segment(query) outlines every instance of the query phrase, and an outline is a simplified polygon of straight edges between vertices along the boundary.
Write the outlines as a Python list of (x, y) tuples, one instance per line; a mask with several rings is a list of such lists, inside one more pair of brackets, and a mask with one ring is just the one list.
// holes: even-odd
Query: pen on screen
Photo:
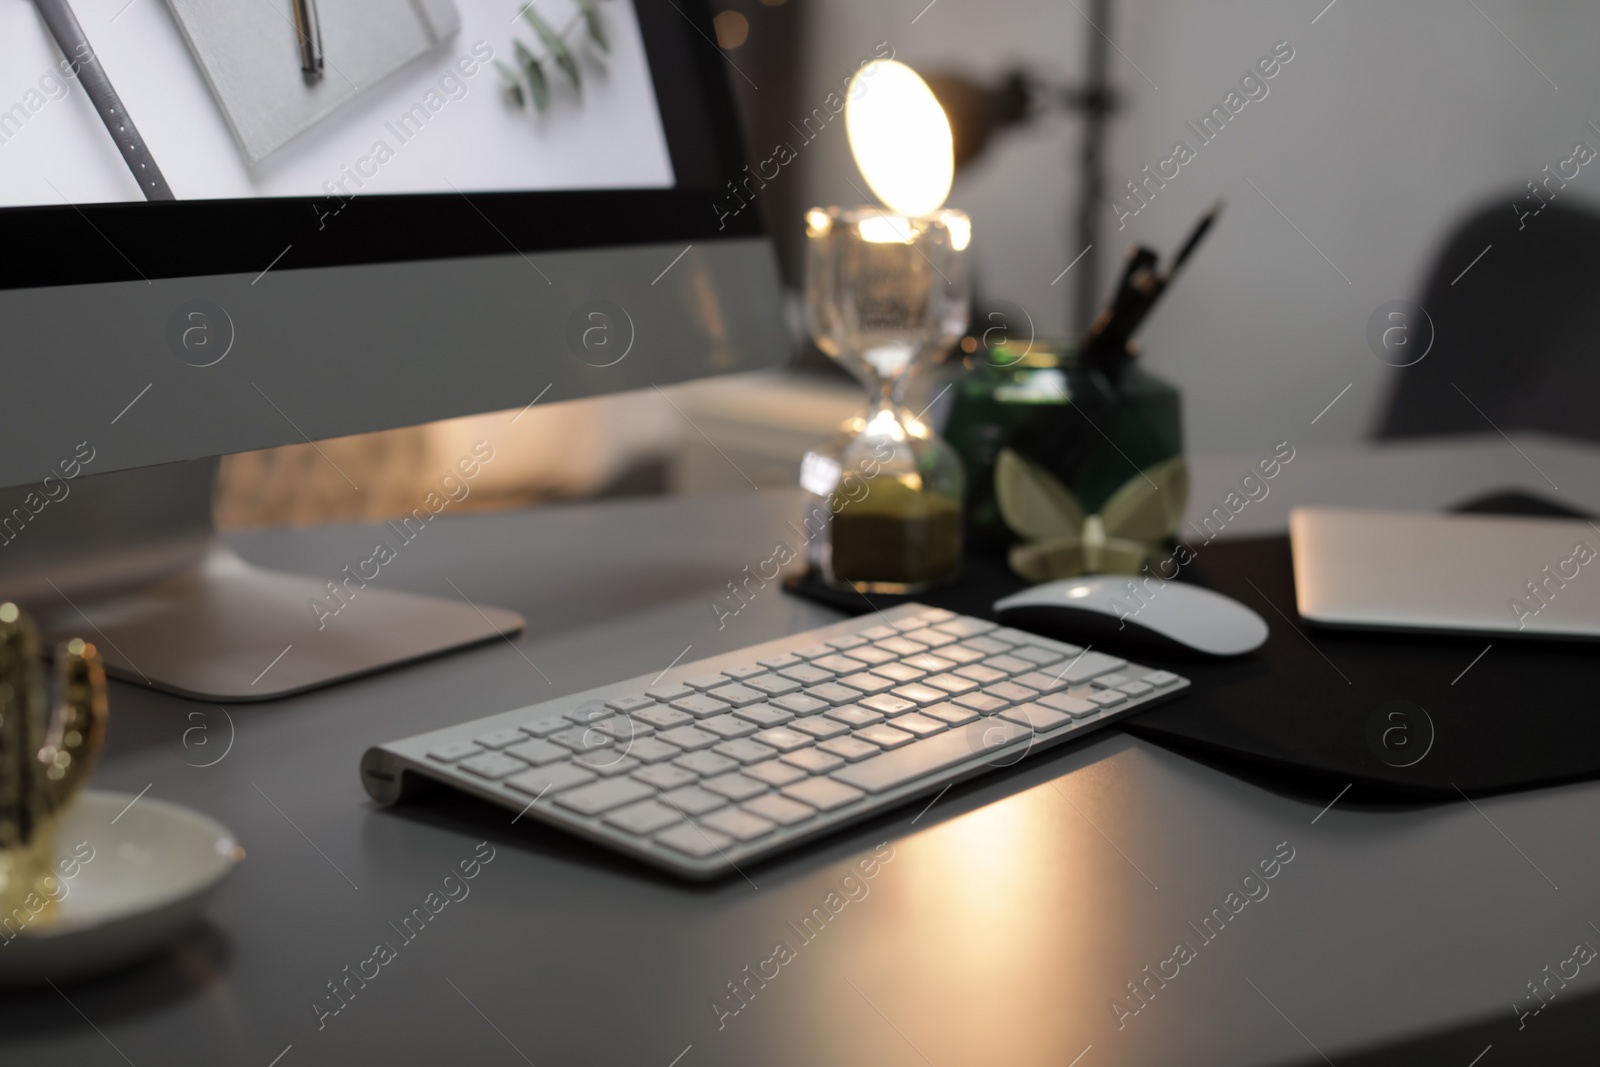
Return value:
[(324, 63), (316, 0), (293, 0), (296, 32), (300, 50), (302, 69), (309, 81), (321, 76)]

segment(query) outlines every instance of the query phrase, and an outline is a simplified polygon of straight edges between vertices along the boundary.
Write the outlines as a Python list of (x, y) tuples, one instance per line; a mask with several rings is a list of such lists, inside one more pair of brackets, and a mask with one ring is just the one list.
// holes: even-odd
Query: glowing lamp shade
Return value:
[(924, 80), (903, 63), (877, 60), (861, 68), (851, 81), (845, 115), (848, 138), (856, 162), (872, 191), (895, 213), (912, 218), (926, 217), (941, 208), (951, 188), (954, 165), (952, 136), (948, 118)]

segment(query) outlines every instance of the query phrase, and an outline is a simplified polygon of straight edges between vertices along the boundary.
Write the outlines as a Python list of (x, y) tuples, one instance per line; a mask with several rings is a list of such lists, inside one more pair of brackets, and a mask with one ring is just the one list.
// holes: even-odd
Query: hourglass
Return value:
[(809, 540), (810, 563), (828, 585), (867, 592), (914, 593), (956, 576), (960, 564), (963, 473), (959, 457), (919, 413), (904, 407), (904, 391), (912, 369), (952, 348), (967, 326), (971, 298), (967, 254), (972, 228), (964, 212), (941, 208), (953, 170), (948, 122), (924, 82), (906, 66), (885, 61), (864, 66), (856, 80), (870, 79), (862, 90), (853, 82), (846, 116), (851, 145), (864, 176), (888, 208), (817, 208), (807, 212), (807, 319), (815, 343), (861, 382), (869, 395), (866, 409), (846, 422), (835, 440), (808, 453), (802, 462), (802, 485), (811, 495), (807, 517), (822, 516), (827, 530)]

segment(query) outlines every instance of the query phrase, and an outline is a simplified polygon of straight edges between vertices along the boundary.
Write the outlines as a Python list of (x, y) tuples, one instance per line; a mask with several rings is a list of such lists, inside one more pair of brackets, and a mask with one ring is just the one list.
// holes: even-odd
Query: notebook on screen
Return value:
[(461, 21), (452, 0), (315, 0), (325, 66), (322, 76), (308, 81), (302, 73), (293, 0), (168, 0), (171, 10), (224, 115), (247, 163), (252, 165), (416, 57), (457, 34)]

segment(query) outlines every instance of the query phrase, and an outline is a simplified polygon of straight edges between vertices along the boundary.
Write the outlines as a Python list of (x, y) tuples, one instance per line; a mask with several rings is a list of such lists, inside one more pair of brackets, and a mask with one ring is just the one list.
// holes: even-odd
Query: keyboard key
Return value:
[(693, 717), (687, 713), (668, 707), (658, 705), (636, 713), (635, 718), (658, 729), (666, 729), (693, 721)]
[(956, 618), (956, 613), (943, 608), (933, 608), (920, 613), (917, 617), (925, 623), (930, 625), (950, 620)]
[[(844, 657), (824, 657), (823, 659), (785, 669), (779, 672), (781, 676), (801, 685), (814, 685), (833, 680), (838, 666), (820, 667), (825, 662), (837, 664)], [(844, 669), (852, 670), (861, 669), (864, 665), (850, 660), (850, 665)]]
[(923, 628), (927, 625), (919, 616), (914, 615), (898, 619), (889, 624), (902, 634)]
[(978, 684), (970, 680), (951, 673), (930, 676), (922, 681), (925, 684), (943, 690), (948, 693), (957, 695), (972, 691), (978, 688)]
[(793, 713), (795, 715), (808, 715), (823, 710), (832, 705), (829, 701), (815, 697), (802, 694), (792, 694), (769, 701), (773, 706)]
[(1019, 646), (1010, 652), (1012, 656), (1023, 659), (1040, 666), (1054, 664), (1079, 654), (1075, 652), (1065, 656), (1053, 650), (1036, 646)]
[(913, 641), (931, 648), (937, 648), (943, 645), (955, 643), (958, 638), (936, 629), (928, 628), (909, 631), (903, 635), (906, 640)]
[(1097, 713), (1100, 709), (1095, 705), (1083, 699), (1063, 693), (1057, 693), (1039, 698), (1037, 703), (1046, 707), (1069, 714), (1075, 718), (1084, 718)]
[(914, 735), (885, 724), (866, 727), (855, 731), (854, 737), (876, 745), (884, 749), (892, 749), (911, 742), (915, 739)]
[(864, 646), (850, 649), (850, 657), (873, 666), (879, 665), (895, 661), (899, 658), (897, 654), (872, 646)]
[(878, 625), (861, 631), (860, 636), (869, 641), (879, 641), (898, 636), (899, 630), (893, 627)]
[(814, 743), (815, 738), (811, 735), (785, 726), (762, 731), (754, 736), (754, 740), (784, 753), (807, 747)]
[(571, 754), (570, 750), (542, 739), (529, 739), (525, 737), (522, 742), (502, 750), (506, 754), (536, 766), (541, 766), (568, 758)]
[(660, 790), (671, 790), (690, 784), (698, 780), (698, 776), (692, 772), (669, 764), (657, 764), (632, 771), (631, 775), (634, 779), (644, 782)]
[(545, 737), (564, 729), (570, 724), (563, 716), (555, 715), (536, 719), (523, 724), (520, 728), (523, 732), (539, 737)]
[(520, 760), (500, 752), (489, 752), (465, 760), (457, 764), (458, 768), (483, 779), (496, 780), (526, 769), (528, 765)]
[(1154, 691), (1154, 687), (1141, 681), (1130, 681), (1118, 686), (1119, 690), (1131, 697), (1139, 697)]
[(593, 780), (597, 777), (593, 772), (569, 763), (563, 763), (530, 769), (505, 780), (504, 784), (513, 789), (531, 795), (536, 798), (547, 793), (553, 794), (562, 790)]
[(913, 710), (917, 705), (912, 701), (896, 695), (880, 693), (870, 697), (863, 698), (858, 704), (863, 707), (879, 712), (887, 716), (899, 715)]
[(949, 694), (944, 691), (921, 684), (913, 684), (894, 689), (891, 695), (896, 698), (911, 702), (912, 704), (924, 706), (941, 702), (947, 699)]
[[(895, 729), (908, 732), (918, 738), (929, 736), (935, 733), (942, 732), (948, 728), (949, 723), (918, 713), (911, 713), (897, 718), (892, 722)], [(969, 716), (973, 713), (967, 712)]]
[(1036, 731), (1049, 731), (1072, 721), (1071, 716), (1030, 702), (1016, 706), (1000, 714), (1000, 718), (1020, 725), (1029, 727)]
[(861, 791), (840, 782), (824, 778), (814, 778), (785, 787), (781, 791), (783, 795), (811, 806), (823, 812), (831, 811), (861, 799), (864, 795)]
[(690, 688), (680, 683), (670, 683), (646, 689), (646, 694), (656, 700), (665, 703), (691, 695), (694, 691)]
[(971, 638), (961, 643), (960, 648), (981, 652), (986, 656), (1002, 654), (1008, 652), (1012, 647), (1011, 643), (995, 639), (992, 635)]
[(482, 735), (475, 739), (476, 743), (484, 748), (499, 749), (526, 739), (526, 735), (518, 728), (510, 728)]
[(471, 742), (459, 742), (438, 747), (428, 752), (428, 757), (439, 762), (450, 763), (484, 751), (479, 746)]
[(1142, 681), (1148, 684), (1160, 688), (1175, 683), (1180, 680), (1178, 675), (1167, 671), (1155, 671), (1144, 674)]
[(848, 634), (841, 637), (827, 640), (824, 643), (837, 650), (844, 651), (855, 648), (867, 643), (867, 639), (859, 635)]
[(1011, 682), (1005, 682), (983, 688), (982, 694), (1004, 700), (1010, 703), (1017, 703), (1034, 699), (1040, 695), (1037, 690)]
[(880, 712), (871, 710), (858, 704), (831, 709), (826, 716), (853, 727), (861, 727), (883, 722), (885, 716)]
[(759, 664), (753, 663), (727, 668), (723, 668), (721, 673), (736, 680), (741, 680), (765, 673), (767, 668)]
[(731, 739), (745, 736), (754, 733), (757, 728), (756, 724), (731, 714), (724, 714), (700, 721), (696, 728), (715, 734), (724, 739)]
[(645, 763), (653, 763), (674, 758), (681, 754), (681, 750), (674, 746), (663, 742), (654, 737), (644, 737), (635, 739), (619, 747), (628, 755)]
[(989, 632), (985, 637), (996, 640), (1008, 642), (1014, 645), (1035, 644), (1072, 650), (1070, 654), (1076, 654), (1081, 648), (1061, 642), (1041, 637), (1035, 634), (1008, 627), (1003, 627)]
[(612, 746), (613, 742), (611, 738), (590, 727), (582, 726), (572, 726), (566, 730), (550, 736), (549, 740), (577, 752), (586, 752), (599, 748)]
[(666, 827), (682, 821), (682, 815), (655, 800), (647, 800), (613, 810), (605, 816), (604, 822), (640, 836), (647, 836)]
[(799, 664), (803, 662), (799, 657), (788, 654), (781, 654), (759, 660), (759, 664), (773, 671)]
[(731, 680), (721, 673), (714, 673), (687, 679), (683, 683), (696, 690), (710, 690), (726, 684)]
[(733, 844), (732, 839), (714, 830), (700, 828), (685, 822), (655, 836), (655, 841), (667, 847), (695, 858), (704, 858), (720, 852)]
[(972, 664), (958, 668), (952, 673), (982, 685), (994, 684), (1007, 678), (1008, 673), (980, 664)]
[(725, 833), (739, 841), (753, 840), (773, 831), (776, 827), (773, 822), (754, 814), (734, 808), (728, 808), (708, 815), (702, 820), (703, 824), (716, 831)]
[(798, 691), (801, 687), (800, 683), (776, 674), (770, 673), (754, 676), (745, 680), (743, 684), (750, 688), (758, 690), (770, 697), (779, 696)]
[(848, 762), (853, 762), (864, 759), (880, 751), (878, 746), (854, 737), (837, 737), (820, 742), (817, 747), (821, 750), (840, 757)]
[(1067, 688), (1067, 683), (1060, 677), (1053, 667), (1051, 670), (1030, 672), (1016, 676), (1013, 680), (1016, 684), (1037, 690), (1042, 693), (1055, 691)]
[(613, 777), (628, 773), (641, 766), (640, 761), (624, 754), (615, 749), (607, 748), (574, 757), (573, 764), (593, 771), (602, 777)]
[[(920, 714), (939, 720), (951, 726), (958, 726), (972, 721), (978, 717), (976, 712), (952, 702), (929, 707), (924, 709)], [(969, 697), (961, 699), (972, 699)]]
[(796, 720), (787, 727), (820, 740), (836, 737), (847, 732), (849, 728), (842, 723), (819, 716), (814, 716)]
[(1128, 665), (1126, 660), (1093, 651), (1086, 651), (1079, 656), (1061, 675), (1069, 684), (1078, 685), (1100, 675), (1119, 670)]
[(970, 693), (955, 698), (954, 703), (968, 709), (987, 715), (1008, 706), (1008, 701), (981, 693)]
[(955, 661), (930, 653), (921, 653), (907, 657), (901, 662), (905, 665), (926, 673), (938, 673), (950, 670), (958, 665)]
[(611, 717), (614, 713), (612, 709), (608, 708), (603, 700), (595, 699), (583, 702), (573, 709), (567, 712), (565, 716), (569, 722), (586, 726), (606, 718)]
[(783, 796), (769, 794), (749, 801), (742, 805), (744, 810), (783, 826), (792, 826), (812, 818), (816, 813), (812, 807)]
[(748, 766), (743, 769), (742, 773), (775, 788), (790, 784), (807, 777), (807, 772), (778, 760), (774, 759)]
[(892, 687), (896, 682), (872, 672), (862, 672), (839, 678), (839, 684), (859, 691), (863, 693), (876, 693)]
[(986, 658), (981, 664), (1009, 675), (1026, 673), (1036, 670), (1039, 665), (1030, 660), (1006, 654)]
[(1115, 672), (1097, 677), (1092, 681), (1092, 685), (1097, 688), (1119, 688), (1131, 680), (1128, 675), (1119, 672)]
[(656, 730), (651, 725), (635, 721), (624, 715), (617, 715), (594, 725), (594, 729), (619, 742), (624, 743), (653, 734)]
[(794, 714), (771, 703), (763, 703), (739, 709), (734, 714), (761, 727), (768, 727), (780, 725), (794, 719)]
[(705, 718), (731, 710), (731, 706), (724, 702), (710, 697), (703, 693), (675, 701), (670, 705), (675, 709), (686, 712), (698, 718)]
[(699, 751), (682, 755), (672, 761), (674, 765), (703, 776), (722, 774), (738, 767), (737, 761), (710, 751)]
[(627, 695), (606, 700), (606, 706), (618, 712), (632, 712), (649, 706), (655, 702), (654, 698), (644, 695)]
[(661, 795), (661, 799), (687, 816), (698, 816), (726, 805), (726, 799), (697, 786), (686, 786)]
[(636, 802), (652, 795), (653, 789), (644, 783), (624, 778), (620, 778), (586, 785), (564, 792), (556, 797), (556, 803), (585, 815), (595, 815), (619, 806)]
[(739, 707), (765, 701), (769, 694), (745, 685), (735, 684), (724, 686), (710, 691), (705, 695), (725, 702), (734, 707)]
[(728, 773), (705, 780), (700, 784), (704, 789), (736, 801), (742, 801), (761, 794), (768, 789), (765, 784), (738, 773)]
[(962, 639), (971, 638), (996, 629), (996, 624), (971, 617), (959, 617), (935, 625), (934, 628)]
[(1126, 696), (1117, 690), (1095, 690), (1087, 692), (1079, 690), (1073, 695), (1080, 695), (1084, 699), (1102, 708), (1106, 708), (1118, 705), (1126, 701)]
[(779, 755), (776, 749), (748, 738), (726, 741), (716, 746), (712, 751), (743, 764), (756, 763)]
[(861, 691), (844, 686), (837, 683), (826, 683), (806, 689), (804, 694), (831, 705), (852, 703), (860, 697)]
[(657, 735), (659, 739), (687, 751), (694, 751), (712, 746), (720, 740), (716, 735), (701, 730), (693, 726), (682, 726), (662, 732)]
[(786, 763), (812, 774), (822, 774), (845, 763), (841, 758), (814, 748), (807, 748), (784, 755), (781, 760)]
[[(843, 655), (836, 654), (819, 658), (810, 662), (806, 667), (798, 669), (804, 672), (814, 674), (819, 670), (827, 672), (831, 675), (850, 674), (867, 669), (869, 665), (862, 661)], [(803, 678), (792, 672), (785, 675), (809, 685), (831, 680), (827, 677)]]
[(874, 669), (873, 673), (893, 680), (897, 682), (908, 683), (925, 676), (928, 672), (900, 662), (887, 664)]
[(836, 651), (826, 644), (816, 644), (793, 650), (793, 654), (803, 659), (810, 660), (831, 655)]
[(883, 651), (892, 653), (898, 656), (904, 656), (926, 651), (927, 646), (900, 636), (896, 636), (875, 643), (875, 647)]
[[(871, 793), (879, 793), (992, 753), (1032, 736), (1032, 731), (1024, 727), (995, 720), (980, 720), (833, 771), (831, 776), (838, 781)], [(787, 794), (810, 783), (799, 783), (786, 789)]]
[[(967, 664), (985, 659), (987, 654), (966, 647), (961, 644), (945, 646), (938, 651), (941, 657), (952, 661), (957, 664)], [(912, 659), (908, 656), (907, 661)]]

